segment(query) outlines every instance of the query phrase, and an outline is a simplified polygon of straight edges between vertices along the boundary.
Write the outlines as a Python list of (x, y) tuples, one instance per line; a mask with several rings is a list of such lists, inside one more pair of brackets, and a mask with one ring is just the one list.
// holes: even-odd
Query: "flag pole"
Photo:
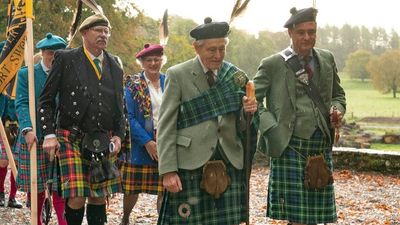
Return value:
[[(36, 133), (36, 126), (35, 99), (34, 74), (33, 51), (33, 4), (32, 0), (26, 0), (26, 26), (27, 38), (25, 52), (25, 61), (28, 68), (28, 77), (29, 103), (29, 109), (33, 132)], [(37, 225), (38, 220), (37, 197), (37, 149), (36, 142), (34, 142), (31, 147), (30, 154), (30, 162), (31, 196), (31, 225)]]
[(11, 168), (11, 170), (14, 176), (14, 178), (16, 178), (18, 173), (17, 170), (13, 155), (10, 146), (9, 141), (8, 141), (4, 126), (4, 125), (1, 119), (0, 120), (0, 135), (2, 139), (3, 143), (5, 147), (6, 152), (9, 164)]

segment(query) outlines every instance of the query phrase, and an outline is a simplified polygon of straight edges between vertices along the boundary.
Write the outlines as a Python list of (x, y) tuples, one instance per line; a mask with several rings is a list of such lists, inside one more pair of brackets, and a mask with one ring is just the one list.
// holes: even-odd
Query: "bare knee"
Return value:
[(84, 207), (86, 201), (86, 197), (72, 197), (74, 198), (69, 198), (68, 201), (68, 206), (73, 209), (79, 209), (83, 207)]
[(0, 168), (3, 168), (8, 166), (8, 160), (1, 159), (0, 162)]
[(88, 200), (88, 204), (97, 205), (102, 205), (106, 204), (106, 198), (104, 197), (89, 197)]

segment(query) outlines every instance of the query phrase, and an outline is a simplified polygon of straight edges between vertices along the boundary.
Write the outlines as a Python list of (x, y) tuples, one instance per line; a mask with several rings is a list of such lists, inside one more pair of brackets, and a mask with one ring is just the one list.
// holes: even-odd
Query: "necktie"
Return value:
[(99, 59), (98, 58), (94, 58), (96, 59), (93, 59), (94, 64), (95, 62), (96, 67), (99, 72), (100, 76), (102, 72), (101, 66), (101, 63)]
[(216, 77), (214, 73), (210, 70), (206, 72), (207, 77), (207, 81), (210, 87), (211, 87), (215, 84), (216, 80)]
[(309, 64), (311, 60), (311, 57), (309, 56), (307, 56), (303, 58), (304, 62), (304, 68), (308, 75), (308, 78), (311, 79), (313, 75), (313, 71), (310, 66)]

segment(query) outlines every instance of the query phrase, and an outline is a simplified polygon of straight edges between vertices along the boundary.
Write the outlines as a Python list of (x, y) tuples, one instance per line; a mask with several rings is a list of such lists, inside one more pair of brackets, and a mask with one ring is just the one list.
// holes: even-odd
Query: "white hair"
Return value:
[[(197, 40), (193, 41), (193, 45), (198, 46), (196, 47), (200, 47), (208, 40), (206, 39), (200, 39), (202, 40)], [(226, 45), (230, 44), (229, 43), (229, 38), (227, 37), (224, 38), (225, 44)]]
[[(136, 62), (143, 70), (143, 59), (146, 57), (140, 57), (142, 58), (138, 58), (137, 57)], [(167, 56), (163, 54), (161, 57), (162, 59), (162, 61), (160, 69), (167, 63)]]

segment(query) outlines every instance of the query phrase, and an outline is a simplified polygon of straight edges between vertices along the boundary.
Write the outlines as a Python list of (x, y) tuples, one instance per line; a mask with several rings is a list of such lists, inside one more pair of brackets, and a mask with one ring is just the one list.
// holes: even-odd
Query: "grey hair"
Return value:
[[(162, 57), (161, 55), (162, 61), (160, 69), (167, 63), (167, 57), (166, 55), (162, 55)], [(136, 63), (143, 69), (143, 61), (144, 57), (143, 57), (136, 59)]]
[[(193, 45), (200, 47), (203, 45), (204, 45), (204, 44), (207, 39), (203, 39), (201, 40), (197, 40), (193, 41)], [(224, 38), (225, 44), (226, 45), (228, 45), (230, 40), (228, 39), (230, 38), (226, 37)]]

